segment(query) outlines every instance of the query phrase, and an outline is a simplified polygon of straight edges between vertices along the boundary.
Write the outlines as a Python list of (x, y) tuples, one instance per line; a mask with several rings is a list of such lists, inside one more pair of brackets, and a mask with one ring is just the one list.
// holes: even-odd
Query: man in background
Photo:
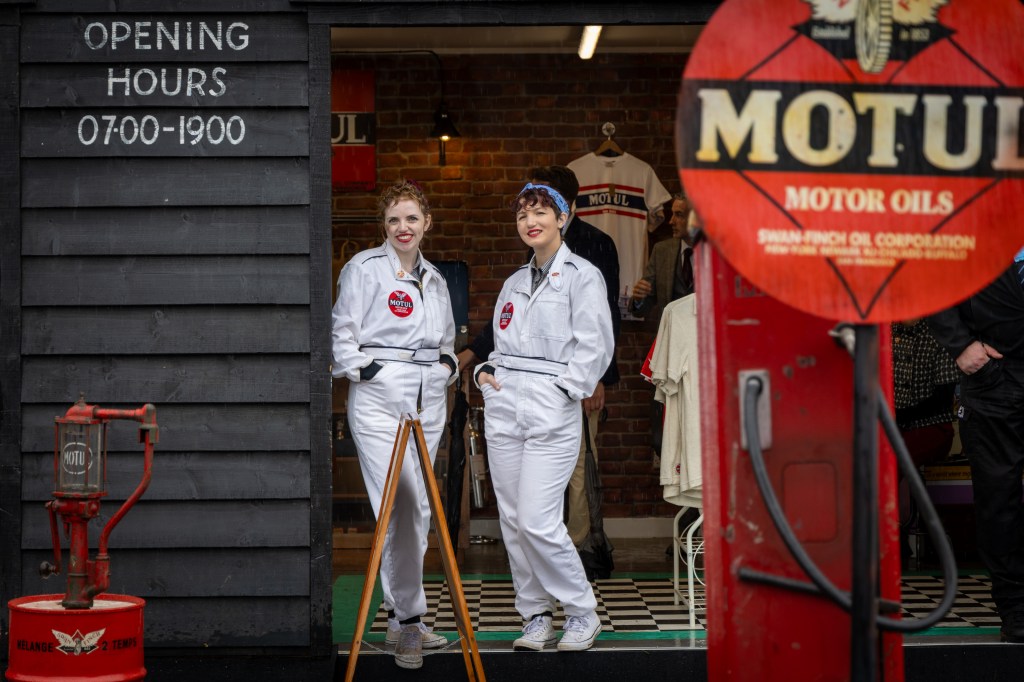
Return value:
[(690, 228), (691, 212), (688, 201), (683, 192), (673, 196), (671, 217), (669, 222), (672, 229), (672, 237), (655, 244), (643, 275), (632, 287), (630, 312), (638, 317), (646, 317), (653, 308), (659, 317), (661, 310), (670, 302), (694, 292), (694, 281), (692, 261), (693, 245)]

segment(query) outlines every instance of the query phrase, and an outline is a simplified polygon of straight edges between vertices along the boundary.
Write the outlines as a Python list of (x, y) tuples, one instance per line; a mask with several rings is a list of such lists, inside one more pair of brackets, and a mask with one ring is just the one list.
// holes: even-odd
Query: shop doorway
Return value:
[[(677, 88), (687, 53), (699, 33), (700, 25), (605, 27), (593, 58), (584, 61), (578, 55), (581, 26), (426, 28), (333, 28), (332, 33), (332, 84), (350, 97), (344, 102), (333, 96), (332, 137), (334, 156), (332, 202), (332, 283), (352, 254), (380, 243), (375, 201), (381, 189), (402, 176), (420, 182), (434, 210), (434, 227), (421, 248), (428, 259), (465, 276), (450, 283), (457, 325), (456, 351), (487, 324), (500, 285), (526, 258), (507, 206), (534, 165), (567, 164), (608, 142), (650, 165), (669, 193), (680, 191), (673, 143)], [(608, 416), (597, 439), (604, 477), (606, 530), (621, 537), (619, 570), (672, 572), (672, 522), (678, 508), (663, 501), (650, 438), (649, 402), (652, 391), (640, 376), (640, 367), (657, 327), (638, 319), (623, 322), (617, 353), (622, 381), (608, 393)], [(347, 381), (335, 379), (332, 392), (333, 480), (332, 526), (335, 573), (364, 570), (374, 524), (351, 439), (346, 432)], [(463, 572), (508, 574), (507, 560), (500, 539), (493, 494), (486, 476), (474, 492), (468, 465), (463, 488), (460, 531), (456, 537)], [(431, 137), (442, 105), (460, 136), (443, 142)], [(442, 491), (447, 489), (449, 439), (445, 433), (434, 470)], [(671, 233), (666, 225), (646, 236), (644, 248)], [(477, 389), (467, 388), (471, 412), (483, 406)]]

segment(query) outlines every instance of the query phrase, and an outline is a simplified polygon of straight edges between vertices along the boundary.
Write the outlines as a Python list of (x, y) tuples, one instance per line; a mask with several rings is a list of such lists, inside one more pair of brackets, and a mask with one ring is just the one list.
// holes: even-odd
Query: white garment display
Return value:
[(665, 417), (663, 429), (660, 482), (664, 487), (664, 498), (670, 503), (691, 507), (702, 507), (702, 479), (701, 466), (698, 361), (698, 333), (695, 295), (691, 294), (667, 305), (664, 309), (651, 362), (652, 379), (656, 387), (655, 399), (665, 403)]
[(622, 156), (607, 157), (589, 153), (567, 164), (579, 180), (580, 189), (576, 202), (576, 214), (611, 236), (617, 248), (620, 268), (620, 308), (625, 312), (632, 286), (642, 275), (647, 259), (648, 230), (656, 226), (650, 224), (671, 196), (649, 164), (625, 152)]

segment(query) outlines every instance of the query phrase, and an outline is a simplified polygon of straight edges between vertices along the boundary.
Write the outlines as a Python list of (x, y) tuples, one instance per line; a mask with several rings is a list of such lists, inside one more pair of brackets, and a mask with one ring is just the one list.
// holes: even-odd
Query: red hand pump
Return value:
[[(62, 417), (55, 417), (55, 441), (54, 464), (56, 488), (54, 492), (56, 499), (47, 503), (54, 551), (54, 563), (44, 562), (39, 569), (44, 578), (61, 571), (61, 547), (57, 519), (60, 514), (70, 545), (66, 592), (61, 604), (68, 609), (87, 609), (92, 607), (94, 598), (108, 589), (110, 584), (109, 556), (107, 550), (109, 534), (147, 489), (151, 479), (154, 444), (159, 441), (154, 405), (147, 404), (135, 410), (105, 409), (86, 404), (84, 394)], [(144, 470), (141, 482), (103, 528), (95, 561), (89, 559), (88, 522), (99, 513), (101, 498), (106, 496), (107, 426), (110, 421), (123, 419), (140, 422), (139, 441), (144, 443)]]

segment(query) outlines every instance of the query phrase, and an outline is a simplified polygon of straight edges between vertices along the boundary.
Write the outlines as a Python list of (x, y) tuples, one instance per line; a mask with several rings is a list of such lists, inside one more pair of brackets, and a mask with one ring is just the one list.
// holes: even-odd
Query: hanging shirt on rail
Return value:
[(647, 232), (657, 225), (663, 205), (672, 197), (649, 164), (627, 153), (614, 157), (606, 157), (589, 153), (567, 164), (576, 175), (581, 187), (576, 202), (576, 214), (611, 236), (619, 253), (620, 309), (625, 316), (629, 302), (630, 288), (642, 275), (647, 259)]
[(652, 380), (656, 387), (655, 398), (665, 403), (664, 429), (661, 451), (661, 481), (665, 500), (678, 506), (702, 507), (702, 471), (701, 467), (697, 329), (696, 296), (691, 294), (668, 304), (664, 309), (651, 361)]

